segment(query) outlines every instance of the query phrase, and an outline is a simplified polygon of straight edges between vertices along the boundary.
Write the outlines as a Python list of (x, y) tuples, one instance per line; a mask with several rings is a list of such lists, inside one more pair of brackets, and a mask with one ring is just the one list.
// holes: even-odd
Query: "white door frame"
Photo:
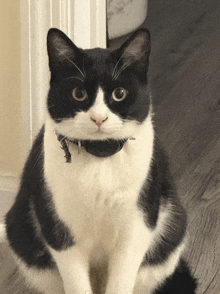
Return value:
[(65, 32), (79, 47), (84, 48), (101, 47), (106, 48), (106, 0), (98, 0), (20, 0), (21, 26), (21, 79), (22, 113), (22, 143), (24, 147), (24, 157), (26, 158), (35, 137), (42, 125), (44, 120), (46, 99), (47, 93), (49, 86), (49, 76), (48, 61), (46, 47), (46, 36), (49, 28), (54, 27), (58, 28)]

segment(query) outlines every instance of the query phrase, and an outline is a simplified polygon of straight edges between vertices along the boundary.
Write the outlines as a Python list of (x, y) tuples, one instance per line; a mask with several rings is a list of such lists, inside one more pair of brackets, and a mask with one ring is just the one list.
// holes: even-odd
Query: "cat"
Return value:
[(29, 284), (45, 294), (125, 294), (166, 294), (179, 293), (190, 294), (195, 293), (196, 283), (183, 257), (186, 240), (186, 214), (177, 197), (167, 158), (159, 140), (155, 134), (152, 122), (153, 111), (147, 76), (151, 46), (149, 30), (140, 29), (131, 35), (121, 47), (114, 50), (97, 48), (85, 50), (79, 48), (60, 30), (52, 28), (48, 31), (47, 44), (51, 77), (47, 103), (47, 113), (45, 123), (35, 140), (24, 168), (19, 190), (15, 202), (5, 217), (7, 238), (19, 267)]

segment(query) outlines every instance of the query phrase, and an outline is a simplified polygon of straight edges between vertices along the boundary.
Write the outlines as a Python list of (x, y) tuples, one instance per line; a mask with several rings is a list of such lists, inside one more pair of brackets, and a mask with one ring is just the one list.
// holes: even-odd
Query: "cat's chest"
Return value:
[(72, 143), (69, 144), (68, 148), (71, 154), (71, 163), (66, 162), (64, 155), (64, 152), (60, 147), (59, 143), (57, 141), (55, 148), (50, 148), (49, 146), (45, 146), (45, 173), (46, 181), (50, 189), (52, 189), (55, 194), (65, 192), (64, 198), (68, 198), (68, 194), (71, 197), (72, 201), (77, 201), (77, 197), (80, 197), (81, 204), (85, 198), (91, 205), (101, 194), (104, 198), (113, 193), (119, 190), (124, 191), (130, 186), (139, 186), (137, 181), (138, 175), (142, 177), (141, 173), (137, 164), (131, 160), (126, 160), (127, 155), (123, 154), (124, 150), (119, 154), (106, 158), (100, 158), (90, 155), (83, 148), (79, 152), (77, 146)]
[(45, 127), (44, 146), (44, 155), (45, 159), (44, 166), (44, 172), (46, 183), (52, 194), (56, 211), (61, 219), (73, 228), (74, 232), (79, 236), (84, 236), (89, 232), (93, 232), (92, 239), (108, 239), (110, 234), (113, 240), (116, 233), (115, 229), (121, 221), (121, 224), (129, 221), (130, 216), (138, 214), (136, 203), (138, 195), (145, 180), (150, 166), (152, 149), (146, 150), (146, 148), (136, 148), (137, 142), (128, 142), (121, 151), (114, 155), (106, 158), (98, 158), (82, 150), (78, 153), (77, 145), (69, 144), (69, 150), (71, 154), (71, 163), (66, 162), (64, 152), (49, 123)]

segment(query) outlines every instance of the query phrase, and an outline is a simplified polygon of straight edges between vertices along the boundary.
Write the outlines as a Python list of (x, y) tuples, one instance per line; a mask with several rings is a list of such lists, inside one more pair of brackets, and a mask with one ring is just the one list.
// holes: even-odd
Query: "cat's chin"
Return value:
[(89, 134), (89, 138), (87, 139), (92, 140), (103, 140), (114, 139), (118, 139), (115, 135), (115, 131), (109, 131), (97, 130)]
[(85, 134), (81, 133), (80, 136), (77, 136), (73, 139), (84, 140), (98, 141), (113, 140), (121, 140), (133, 138), (133, 131), (132, 133), (128, 132), (127, 133), (122, 131), (123, 132), (112, 130), (105, 131), (101, 130), (97, 130), (90, 133)]

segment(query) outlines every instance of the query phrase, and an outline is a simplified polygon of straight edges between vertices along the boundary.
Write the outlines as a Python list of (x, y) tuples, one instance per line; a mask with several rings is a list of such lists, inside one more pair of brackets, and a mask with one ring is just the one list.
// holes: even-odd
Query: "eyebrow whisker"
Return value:
[(118, 72), (114, 75), (113, 80), (116, 80), (118, 78), (122, 71), (126, 69), (126, 68), (132, 64), (133, 63), (128, 62), (124, 64)]
[(123, 53), (117, 62), (112, 73), (112, 76), (114, 80), (114, 78), (115, 72), (120, 61), (121, 60), (124, 53)]
[(61, 54), (71, 63), (77, 68), (81, 75), (85, 78), (85, 75), (76, 64), (63, 53), (61, 51), (60, 55)]
[(73, 77), (75, 76), (71, 77), (68, 77), (63, 80), (72, 79), (77, 79), (81, 81), (82, 82), (84, 82), (84, 80), (78, 77)]

